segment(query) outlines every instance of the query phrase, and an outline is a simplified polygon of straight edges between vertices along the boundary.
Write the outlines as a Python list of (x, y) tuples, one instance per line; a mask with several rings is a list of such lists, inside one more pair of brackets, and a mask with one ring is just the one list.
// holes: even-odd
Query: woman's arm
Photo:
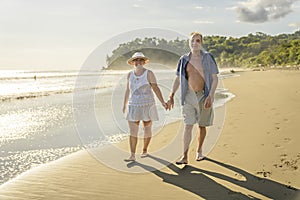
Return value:
[(150, 69), (148, 72), (148, 81), (150, 84), (155, 94), (161, 103), (164, 108), (167, 109), (167, 104), (165, 102), (160, 89), (157, 84), (156, 78), (154, 74)]
[(124, 97), (123, 110), (122, 108), (123, 113), (125, 113), (129, 97), (130, 90), (129, 87), (129, 81), (130, 73), (128, 73), (126, 87), (125, 96)]

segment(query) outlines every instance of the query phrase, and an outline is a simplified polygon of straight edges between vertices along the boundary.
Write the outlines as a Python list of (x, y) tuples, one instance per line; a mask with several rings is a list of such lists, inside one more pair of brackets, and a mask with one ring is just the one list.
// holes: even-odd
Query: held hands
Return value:
[(173, 109), (174, 105), (174, 97), (172, 96), (170, 96), (168, 101), (167, 104), (167, 109), (165, 110), (169, 110)]
[[(162, 103), (162, 105), (165, 109), (167, 112), (167, 110), (171, 110), (170, 100), (167, 101), (169, 102), (166, 102)], [(173, 106), (172, 107), (173, 109)]]
[(168, 104), (165, 102), (163, 102), (162, 105), (165, 109), (166, 110), (168, 110)]
[(171, 93), (169, 97), (169, 100), (166, 102), (162, 103), (163, 107), (167, 110), (171, 110), (174, 106), (174, 93)]

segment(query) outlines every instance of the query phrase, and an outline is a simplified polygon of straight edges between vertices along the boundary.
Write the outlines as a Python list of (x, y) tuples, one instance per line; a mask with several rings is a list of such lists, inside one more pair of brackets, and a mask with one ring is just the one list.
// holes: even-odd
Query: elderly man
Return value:
[(189, 44), (191, 51), (188, 53), (180, 57), (178, 64), (175, 81), (174, 79), (171, 93), (169, 97), (168, 105), (168, 109), (172, 109), (174, 105), (174, 95), (180, 85), (181, 91), (181, 98), (182, 112), (184, 120), (183, 155), (180, 160), (175, 163), (178, 164), (188, 164), (188, 153), (192, 132), (193, 126), (196, 122), (198, 125), (198, 143), (196, 160), (200, 161), (204, 159), (202, 152), (202, 147), (206, 134), (206, 127), (212, 125), (214, 116), (213, 109), (214, 94), (218, 83), (218, 79), (217, 74), (219, 73), (217, 65), (212, 55), (202, 49), (203, 39), (202, 34), (198, 32), (193, 32), (190, 36)]

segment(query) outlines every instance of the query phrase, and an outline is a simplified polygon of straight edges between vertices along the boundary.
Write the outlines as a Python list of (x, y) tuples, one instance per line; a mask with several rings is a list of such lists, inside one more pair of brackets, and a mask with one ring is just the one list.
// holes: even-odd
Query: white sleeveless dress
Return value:
[(141, 121), (139, 120), (146, 121), (156, 121), (159, 119), (157, 109), (155, 103), (154, 95), (149, 82), (147, 78), (148, 70), (145, 70), (143, 74), (140, 76), (136, 76), (133, 71), (130, 72), (129, 81), (130, 95), (128, 103), (128, 106), (126, 120), (131, 121)]

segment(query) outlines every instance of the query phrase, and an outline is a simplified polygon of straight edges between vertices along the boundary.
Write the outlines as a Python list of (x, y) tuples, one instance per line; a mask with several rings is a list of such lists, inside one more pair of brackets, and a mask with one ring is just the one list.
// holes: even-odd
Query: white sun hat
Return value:
[(146, 64), (150, 62), (148, 61), (150, 61), (148, 57), (145, 57), (143, 53), (141, 52), (135, 52), (132, 56), (127, 62), (129, 65), (134, 65), (134, 62), (132, 62), (136, 59), (140, 58), (144, 59), (145, 63)]

